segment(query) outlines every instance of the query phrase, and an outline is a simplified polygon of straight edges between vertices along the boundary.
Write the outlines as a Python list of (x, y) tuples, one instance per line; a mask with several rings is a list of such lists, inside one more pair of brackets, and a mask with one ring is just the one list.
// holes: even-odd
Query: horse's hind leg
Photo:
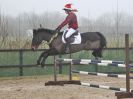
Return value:
[(92, 54), (96, 59), (97, 55), (96, 50), (93, 50)]
[(96, 58), (100, 57), (101, 59), (102, 55), (102, 49), (98, 48), (100, 49), (94, 49), (92, 53), (92, 55)]
[(97, 51), (98, 57), (102, 58), (103, 57), (102, 54), (102, 49), (100, 47)]

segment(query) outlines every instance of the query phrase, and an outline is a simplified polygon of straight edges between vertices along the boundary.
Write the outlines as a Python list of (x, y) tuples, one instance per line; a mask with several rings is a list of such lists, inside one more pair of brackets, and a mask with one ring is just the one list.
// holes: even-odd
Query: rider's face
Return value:
[(65, 10), (65, 13), (68, 14), (68, 11)]

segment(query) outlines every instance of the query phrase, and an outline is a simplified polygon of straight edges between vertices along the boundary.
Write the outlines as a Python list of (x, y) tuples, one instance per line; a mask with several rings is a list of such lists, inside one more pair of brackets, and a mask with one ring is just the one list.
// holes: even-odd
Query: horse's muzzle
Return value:
[(34, 51), (37, 49), (37, 46), (31, 46), (31, 50)]
[(35, 48), (31, 48), (32, 51), (35, 51)]

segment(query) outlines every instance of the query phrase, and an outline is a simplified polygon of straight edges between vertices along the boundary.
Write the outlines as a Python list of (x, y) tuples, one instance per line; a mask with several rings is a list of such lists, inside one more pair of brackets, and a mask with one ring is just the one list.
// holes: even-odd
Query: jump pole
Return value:
[(49, 81), (45, 83), (45, 86), (51, 86), (52, 85), (53, 86), (58, 85), (63, 86), (65, 84), (74, 84), (81, 85), (81, 82), (78, 80), (72, 80), (72, 62), (70, 63), (69, 70), (69, 80), (61, 80), (57, 81), (57, 71), (56, 73), (57, 69), (57, 65), (61, 64), (60, 63), (58, 59), (56, 60), (54, 56), (54, 81)]
[(56, 67), (57, 64), (55, 59), (55, 55), (54, 58), (54, 80), (56, 83), (57, 80), (57, 76), (56, 71), (57, 65)]
[(129, 72), (129, 35), (127, 33), (125, 36), (125, 57), (126, 71), (126, 91), (129, 92), (130, 92), (130, 85)]
[(125, 62), (126, 68), (125, 66), (126, 70), (126, 92), (117, 92), (116, 91), (115, 96), (117, 96), (117, 99), (128, 98), (133, 98), (133, 91), (131, 90), (130, 92), (130, 81), (129, 77), (130, 79), (129, 74), (129, 35), (127, 34), (125, 34)]
[[(108, 77), (121, 78), (126, 78), (126, 75), (112, 74), (100, 73), (94, 72), (90, 72), (82, 71), (72, 70), (72, 73), (76, 73), (86, 75), (92, 75), (99, 76)], [(133, 79), (133, 77), (130, 77), (130, 79)]]

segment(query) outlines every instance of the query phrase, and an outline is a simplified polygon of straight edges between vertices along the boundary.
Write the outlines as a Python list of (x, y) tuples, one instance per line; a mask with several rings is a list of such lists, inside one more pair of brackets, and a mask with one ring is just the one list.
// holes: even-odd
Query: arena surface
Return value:
[[(115, 95), (115, 91), (103, 89), (86, 87), (87, 86), (74, 85), (56, 86), (45, 86), (45, 82), (50, 81), (48, 80), (53, 80), (53, 77), (51, 76), (34, 76), (30, 77), (22, 77), (4, 78), (0, 78), (0, 99), (116, 99)], [(80, 78), (80, 80), (96, 84), (108, 85), (110, 86), (121, 87), (125, 87), (125, 83), (124, 79), (112, 78), (106, 77), (90, 76), (86, 75), (81, 75)], [(68, 77), (60, 75), (58, 75), (58, 79), (64, 80), (65, 78), (65, 81)], [(131, 86), (133, 89), (133, 80), (131, 80)]]

